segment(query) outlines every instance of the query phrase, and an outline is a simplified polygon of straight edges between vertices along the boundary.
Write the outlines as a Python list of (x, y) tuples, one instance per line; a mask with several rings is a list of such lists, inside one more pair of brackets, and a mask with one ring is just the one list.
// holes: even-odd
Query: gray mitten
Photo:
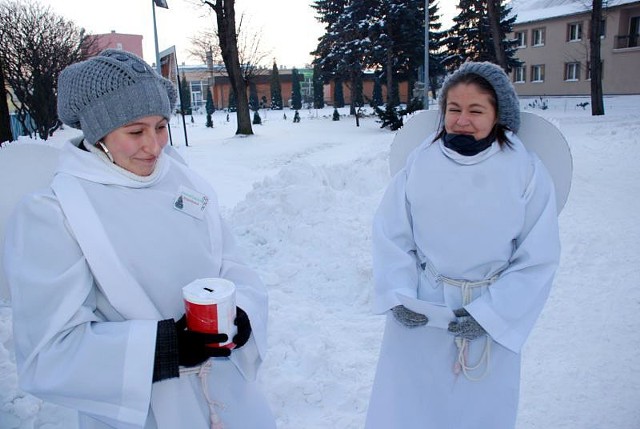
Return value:
[(481, 336), (486, 335), (486, 332), (482, 326), (470, 315), (466, 309), (462, 308), (453, 311), (458, 320), (453, 322), (449, 322), (448, 331), (454, 334), (458, 337), (461, 337), (468, 340), (473, 340)]
[(410, 328), (418, 327), (427, 324), (428, 320), (427, 316), (410, 310), (402, 305), (398, 305), (391, 309), (394, 316), (397, 321), (403, 325)]

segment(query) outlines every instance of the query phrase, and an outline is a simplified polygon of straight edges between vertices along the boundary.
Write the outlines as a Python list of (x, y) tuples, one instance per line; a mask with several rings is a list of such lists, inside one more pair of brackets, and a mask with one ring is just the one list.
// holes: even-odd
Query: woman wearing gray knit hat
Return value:
[(366, 422), (366, 429), (399, 427), (462, 428), (514, 428), (518, 405), (521, 361), (520, 352), (547, 299), (559, 260), (560, 248), (554, 186), (548, 172), (536, 155), (528, 152), (517, 136), (520, 124), (518, 97), (508, 77), (500, 67), (487, 62), (467, 62), (444, 80), (439, 99), (441, 118), (439, 130), (415, 149), (387, 188), (374, 219), (373, 234), (374, 312), (387, 314), (384, 336)]
[[(267, 293), (257, 274), (240, 260), (234, 239), (219, 212), (215, 192), (205, 180), (189, 169), (168, 142), (168, 122), (177, 97), (174, 87), (137, 56), (120, 50), (107, 50), (94, 57), (67, 67), (59, 76), (58, 101), (59, 118), (67, 125), (82, 130), (83, 136), (67, 144), (50, 187), (26, 197), (16, 209), (7, 228), (6, 248), (19, 250), (6, 253), (5, 270), (12, 293), (16, 357), (21, 388), (39, 397), (78, 411), (80, 428), (275, 428), (275, 419), (255, 380), (266, 349)], [(223, 278), (235, 286), (235, 301), (224, 298), (231, 317), (224, 331), (191, 331), (192, 319), (186, 320), (182, 288), (199, 280)]]

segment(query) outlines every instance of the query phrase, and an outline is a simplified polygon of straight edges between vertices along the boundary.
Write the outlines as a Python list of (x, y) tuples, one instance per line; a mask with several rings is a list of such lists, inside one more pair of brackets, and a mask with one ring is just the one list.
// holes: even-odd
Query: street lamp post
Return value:
[(423, 107), (425, 110), (429, 110), (429, 0), (425, 0), (425, 21), (424, 36), (425, 40), (424, 57), (424, 86)]
[(161, 74), (161, 68), (159, 50), (157, 30), (156, 19), (156, 15), (155, 8), (156, 6), (168, 9), (167, 0), (152, 0), (153, 25), (154, 29), (155, 52), (156, 60), (156, 67), (159, 74)]

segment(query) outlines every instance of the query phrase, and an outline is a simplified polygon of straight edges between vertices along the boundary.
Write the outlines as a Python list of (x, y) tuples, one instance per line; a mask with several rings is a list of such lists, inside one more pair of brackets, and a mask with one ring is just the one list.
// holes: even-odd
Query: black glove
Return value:
[(178, 361), (180, 365), (189, 367), (197, 365), (203, 362), (210, 357), (226, 357), (230, 356), (230, 348), (210, 346), (207, 344), (216, 343), (223, 343), (228, 341), (228, 334), (210, 334), (191, 331), (187, 329), (186, 314), (182, 318), (175, 323), (175, 328), (177, 333), (178, 353)]
[(486, 335), (486, 332), (482, 326), (469, 314), (467, 310), (463, 308), (460, 308), (453, 311), (458, 320), (453, 322), (449, 322), (448, 331), (454, 334), (458, 337), (461, 337), (468, 340), (473, 340), (481, 336)]
[(235, 345), (234, 349), (238, 349), (245, 345), (250, 337), (252, 330), (248, 316), (245, 311), (240, 308), (241, 307), (236, 307), (236, 317), (234, 323), (238, 329), (237, 333), (232, 340)]
[(413, 328), (426, 325), (428, 321), (428, 317), (420, 313), (415, 312), (409, 309), (402, 305), (398, 305), (391, 309), (394, 316), (397, 321), (406, 327)]
[(172, 319), (160, 320), (157, 326), (156, 343), (154, 361), (153, 382), (179, 377), (179, 366), (194, 366), (200, 364), (210, 357), (228, 357), (231, 349), (220, 347), (211, 347), (206, 344), (225, 342), (229, 339), (227, 334), (205, 334), (187, 330), (186, 315), (177, 322)]

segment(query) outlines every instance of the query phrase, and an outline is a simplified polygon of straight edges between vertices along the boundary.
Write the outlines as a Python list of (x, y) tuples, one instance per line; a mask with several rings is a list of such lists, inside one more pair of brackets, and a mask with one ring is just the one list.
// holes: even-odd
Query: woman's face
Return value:
[(113, 131), (103, 138), (103, 142), (113, 157), (114, 163), (130, 172), (140, 176), (148, 176), (153, 172), (160, 153), (168, 141), (167, 120), (161, 116), (156, 115), (138, 119)]
[(491, 132), (496, 122), (496, 111), (490, 94), (481, 91), (479, 87), (475, 84), (459, 83), (449, 89), (446, 95), (445, 128), (447, 133), (472, 135), (477, 140), (487, 137)]

